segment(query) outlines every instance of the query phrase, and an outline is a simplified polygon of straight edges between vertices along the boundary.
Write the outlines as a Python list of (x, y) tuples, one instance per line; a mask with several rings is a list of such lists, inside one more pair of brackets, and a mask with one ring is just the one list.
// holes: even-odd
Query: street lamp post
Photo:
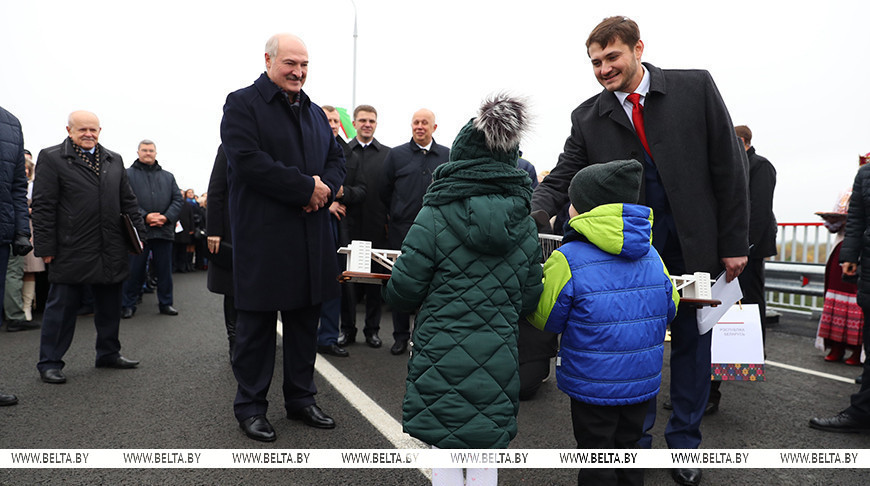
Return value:
[(357, 36), (358, 38), (357, 29), (357, 8), (354, 0), (351, 0), (354, 8), (354, 19), (353, 42), (353, 81), (352, 92), (352, 104), (350, 108), (352, 111), (356, 106), (356, 91), (357, 69)]

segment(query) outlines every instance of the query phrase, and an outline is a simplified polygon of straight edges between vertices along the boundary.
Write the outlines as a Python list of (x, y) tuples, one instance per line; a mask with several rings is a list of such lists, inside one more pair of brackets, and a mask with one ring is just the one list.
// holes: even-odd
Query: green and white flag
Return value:
[(341, 123), (341, 127), (346, 139), (349, 141), (353, 139), (356, 135), (356, 131), (352, 123), (352, 117), (348, 113), (346, 109), (339, 107), (335, 107), (340, 116)]

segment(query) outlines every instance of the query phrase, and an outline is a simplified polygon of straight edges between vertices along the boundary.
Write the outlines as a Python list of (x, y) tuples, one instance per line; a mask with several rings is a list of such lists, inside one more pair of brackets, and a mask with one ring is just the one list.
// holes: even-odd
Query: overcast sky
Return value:
[[(664, 68), (704, 68), (712, 73), (736, 124), (747, 124), (753, 131), (756, 150), (771, 160), (779, 173), (774, 209), (780, 222), (818, 221), (812, 212), (831, 209), (838, 193), (851, 185), (859, 155), (870, 151), (870, 103), (862, 92), (870, 79), (870, 2), (834, 0), (804, 4), (772, 1), (732, 2), (665, 1), (581, 2), (457, 0), (425, 2), (358, 0), (358, 69), (356, 102), (374, 105), (379, 111), (377, 139), (390, 146), (410, 141), (410, 115), (421, 106), (434, 110), (437, 120), (436, 142), (450, 146), (457, 131), (473, 116), (483, 96), (502, 89), (531, 98), (536, 126), (521, 148), (540, 171), (552, 168), (570, 131), (570, 113), (578, 104), (601, 90), (593, 75), (584, 44), (590, 30), (606, 15), (627, 15), (638, 22), (645, 45), (643, 60)], [(122, 154), (127, 165), (135, 161), (137, 142), (145, 137), (157, 142), (158, 162), (176, 175), (180, 187), (205, 192), (219, 137), (219, 125), (226, 94), (252, 83), (264, 69), (263, 44), (273, 32), (293, 32), (303, 37), (309, 49), (310, 67), (305, 90), (315, 102), (352, 108), (353, 40), (354, 9), (351, 0), (194, 2), (160, 0), (136, 3), (101, 0), (85, 2), (0, 0), (0, 104), (22, 120), (26, 145), (33, 153), (64, 140), (67, 114), (76, 109), (92, 110), (102, 119), (101, 144)]]

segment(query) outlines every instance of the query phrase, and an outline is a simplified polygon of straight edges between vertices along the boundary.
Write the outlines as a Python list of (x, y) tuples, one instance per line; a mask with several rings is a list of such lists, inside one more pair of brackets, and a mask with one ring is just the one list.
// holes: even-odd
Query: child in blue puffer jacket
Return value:
[[(643, 424), (650, 400), (654, 400), (660, 388), (666, 326), (675, 316), (679, 297), (671, 282), (665, 265), (651, 243), (652, 209), (638, 204), (643, 166), (634, 159), (591, 165), (580, 170), (572, 180), (569, 189), (571, 205), (562, 246), (551, 255), (544, 267), (544, 290), (537, 308), (529, 320), (538, 328), (562, 334), (556, 372), (558, 388), (570, 396), (573, 427), (578, 449), (633, 449), (643, 433)], [(643, 469), (580, 469), (578, 484), (643, 484)]]

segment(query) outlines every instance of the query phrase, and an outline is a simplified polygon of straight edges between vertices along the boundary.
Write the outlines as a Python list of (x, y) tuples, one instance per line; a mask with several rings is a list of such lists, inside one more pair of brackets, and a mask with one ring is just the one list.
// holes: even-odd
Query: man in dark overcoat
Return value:
[(776, 170), (768, 159), (758, 154), (752, 143), (752, 132), (746, 124), (735, 127), (735, 132), (742, 143), (747, 155), (749, 171), (748, 176), (750, 206), (749, 239), (751, 246), (747, 265), (739, 278), (743, 295), (742, 303), (758, 303), (762, 325), (762, 335), (766, 335), (764, 321), (766, 310), (764, 287), (764, 259), (777, 254), (776, 241), (777, 223), (773, 210), (773, 205), (776, 182)]
[[(870, 241), (867, 237), (867, 233), (870, 228), (870, 165), (866, 164), (860, 167), (854, 179), (848, 210), (844, 238), (839, 257), (839, 262), (842, 268), (843, 275), (855, 277), (858, 282), (857, 302), (864, 314), (863, 343), (865, 351), (870, 350), (870, 327), (867, 320), (870, 315), (870, 264), (866, 258), (870, 258)], [(858, 381), (861, 385), (859, 390), (851, 395), (849, 407), (832, 416), (813, 417), (809, 422), (809, 427), (830, 432), (845, 433), (870, 433), (870, 358), (863, 362), (862, 372)]]
[[(747, 171), (745, 153), (737, 140), (727, 108), (709, 73), (702, 70), (664, 70), (640, 61), (644, 46), (636, 22), (624, 17), (611, 17), (601, 22), (591, 33), (586, 43), (595, 76), (605, 89), (576, 108), (572, 114), (572, 129), (556, 167), (535, 190), (532, 202), (533, 215), (542, 230), (568, 199), (568, 187), (574, 174), (587, 165), (621, 159), (635, 159), (644, 162), (644, 185), (641, 201), (654, 210), (653, 244), (661, 255), (671, 275), (707, 271), (715, 278), (724, 267), (728, 282), (737, 277), (746, 264), (748, 252), (748, 222)], [(694, 308), (682, 304), (671, 327), (671, 397), (673, 412), (664, 433), (669, 448), (698, 448), (701, 441), (700, 424), (707, 402), (710, 385), (710, 333), (699, 336)], [(679, 484), (700, 484), (701, 470), (676, 469), (671, 474)], [(645, 428), (650, 430), (655, 417), (655, 404), (653, 399)], [(650, 447), (652, 438), (647, 434), (640, 445)], [(640, 123), (634, 123), (637, 110)]]
[[(345, 182), (342, 200), (347, 205), (347, 216), (342, 222), (346, 230), (347, 240), (341, 242), (344, 246), (352, 240), (370, 241), (373, 248), (386, 248), (386, 208), (380, 196), (381, 188), (385, 182), (384, 169), (384, 162), (390, 151), (390, 147), (383, 145), (374, 136), (377, 126), (377, 111), (372, 105), (359, 105), (354, 109), (353, 120), (356, 135), (348, 144), (346, 151), (348, 175)], [(366, 342), (370, 347), (379, 348), (382, 343), (378, 333), (380, 328), (381, 314), (383, 303), (380, 286), (348, 283), (344, 287), (350, 294), (343, 311), (341, 333), (338, 344), (342, 346), (354, 343), (357, 331), (356, 320), (356, 309), (357, 296), (362, 295), (365, 301), (365, 321), (363, 333)], [(373, 272), (386, 272), (384, 268), (374, 264)], [(351, 178), (351, 168), (356, 168), (356, 177)]]
[(207, 241), (209, 253), (209, 263), (207, 281), (207, 288), (212, 292), (223, 295), (223, 311), (229, 347), (229, 356), (232, 361), (235, 344), (235, 332), (237, 317), (234, 300), (234, 294), (232, 274), (232, 244), (227, 197), (227, 160), (223, 147), (219, 145), (208, 186)]
[(345, 176), (344, 156), (333, 135), (323, 111), (302, 90), (308, 67), (308, 52), (302, 40), (290, 34), (277, 34), (267, 42), (265, 55), (266, 71), (251, 85), (228, 95), (221, 124), (221, 137), (228, 164), (229, 213), (233, 244), (233, 273), (237, 318), (233, 370), (238, 383), (234, 411), (242, 429), (252, 440), (275, 441), (275, 432), (266, 417), (268, 403), (266, 399), (274, 368), (277, 312), (281, 311), (283, 333), (284, 405), (288, 418), (300, 420), (313, 427), (333, 428), (336, 423), (316, 405), (313, 377), (316, 352), (316, 333), (321, 303), (339, 296), (338, 271), (328, 209)]
[[(341, 297), (323, 302), (321, 306), (321, 317), (317, 335), (317, 353), (339, 357), (349, 357), (349, 352), (338, 344), (340, 333), (339, 319), (347, 319), (346, 315), (342, 315), (342, 308), (350, 306), (350, 297), (348, 290), (352, 284), (341, 285)], [(346, 164), (346, 174), (344, 182), (336, 194), (335, 198), (329, 206), (330, 218), (333, 233), (339, 271), (346, 271), (345, 256), (337, 253), (345, 237), (344, 223), (347, 212), (346, 200), (342, 198), (347, 195), (345, 189), (352, 174), (350, 164)], [(346, 154), (347, 144), (339, 134), (341, 127), (340, 113), (332, 105), (322, 105), (323, 110), (336, 141)]]
[(173, 174), (163, 169), (156, 158), (156, 143), (147, 139), (140, 142), (137, 151), (138, 158), (127, 171), (129, 183), (137, 197), (139, 212), (146, 224), (146, 233), (141, 236), (145, 247), (142, 253), (130, 256), (130, 276), (123, 286), (122, 311), (122, 318), (131, 318), (135, 313), (137, 300), (142, 293), (142, 286), (146, 278), (149, 252), (151, 256), (150, 265), (157, 279), (158, 307), (160, 314), (176, 316), (178, 312), (173, 306), (173, 287), (172, 274), (175, 228), (184, 202)]
[[(449, 160), (450, 149), (435, 142), (433, 135), (437, 127), (434, 113), (427, 109), (420, 109), (412, 116), (412, 139), (408, 142), (392, 148), (385, 158), (383, 165), (383, 183), (380, 190), (380, 196), (385, 206), (388, 226), (387, 243), (389, 249), (400, 250), (403, 242), (423, 204), (423, 197), (432, 181), (432, 175), (435, 169)], [(390, 350), (392, 355), (401, 355), (406, 352), (411, 335), (410, 313), (393, 310), (392, 314), (394, 329), (394, 343)]]
[(128, 214), (140, 235), (146, 234), (136, 197), (129, 184), (121, 156), (97, 143), (101, 128), (97, 116), (87, 111), (77, 111), (70, 114), (67, 129), (69, 137), (60, 144), (41, 150), (36, 167), (32, 204), (35, 256), (42, 257), (47, 266), (50, 288), (43, 317), (38, 368), (43, 382), (57, 384), (66, 382), (63, 357), (72, 342), (81, 296), (86, 286), (90, 285), (94, 299), (94, 321), (97, 332), (95, 363), (97, 367), (134, 368), (140, 363), (120, 355), (119, 326), (121, 315), (122, 284), (128, 276), (128, 245), (121, 217), (122, 212)]

